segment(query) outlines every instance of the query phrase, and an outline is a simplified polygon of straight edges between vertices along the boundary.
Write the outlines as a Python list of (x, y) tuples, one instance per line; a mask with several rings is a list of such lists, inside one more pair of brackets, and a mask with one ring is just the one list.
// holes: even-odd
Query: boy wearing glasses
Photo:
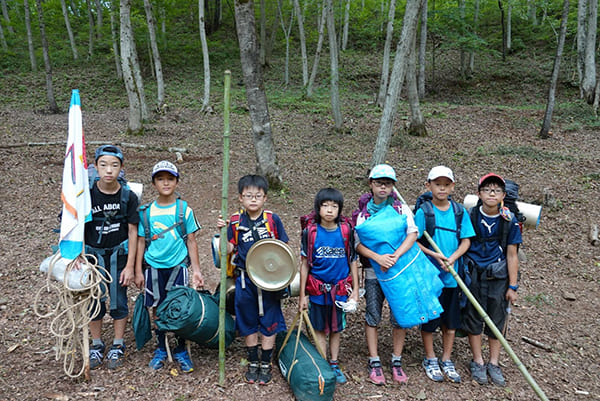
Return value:
[[(471, 292), (498, 328), (504, 327), (507, 316), (507, 309), (511, 303), (517, 300), (518, 281), (518, 246), (522, 241), (520, 229), (516, 218), (503, 204), (505, 193), (505, 180), (497, 174), (489, 173), (479, 179), (478, 190), (481, 206), (476, 206), (469, 211), (476, 234), (466, 254), (472, 281), (470, 287)], [(487, 374), (494, 384), (504, 387), (506, 383), (499, 366), (500, 342), (488, 328), (484, 326), (484, 320), (469, 302), (463, 314), (462, 327), (468, 334), (469, 342), (473, 356), (470, 366), (472, 379), (482, 385), (488, 383)], [(485, 365), (482, 354), (482, 331), (488, 336), (489, 346), (489, 361)]]
[[(440, 270), (440, 277), (445, 285), (439, 300), (444, 309), (440, 318), (421, 325), (421, 334), (424, 346), (425, 356), (422, 365), (429, 379), (441, 383), (445, 378), (454, 383), (459, 383), (461, 379), (451, 359), (456, 329), (460, 328), (461, 323), (460, 290), (456, 281), (451, 275), (447, 266), (452, 266), (456, 272), (460, 272), (462, 267), (462, 255), (468, 250), (471, 243), (469, 238), (475, 235), (470, 218), (463, 206), (455, 202), (450, 198), (455, 186), (455, 179), (452, 170), (445, 166), (436, 166), (430, 170), (425, 185), (431, 196), (431, 200), (425, 201), (416, 212), (415, 221), (421, 236), (425, 231), (429, 232), (442, 253), (438, 253), (431, 249), (429, 244), (418, 242), (420, 248)], [(435, 355), (433, 335), (441, 325), (443, 350), (440, 363)]]
[[(259, 175), (246, 175), (239, 180), (238, 184), (239, 200), (242, 206), (241, 210), (230, 217), (227, 222), (220, 217), (217, 221), (217, 227), (221, 228), (228, 224), (227, 233), (228, 240), (227, 253), (235, 252), (234, 263), (236, 267), (235, 300), (236, 327), (240, 335), (245, 338), (249, 363), (245, 378), (248, 383), (268, 384), (271, 380), (271, 359), (277, 333), (286, 330), (285, 320), (281, 308), (280, 293), (258, 289), (246, 274), (246, 256), (253, 244), (261, 239), (270, 238), (275, 238), (287, 243), (288, 239), (281, 220), (277, 214), (263, 209), (267, 198), (268, 184), (266, 179)], [(260, 360), (258, 353), (258, 334), (259, 330), (262, 336)], [(259, 301), (262, 297), (263, 315), (259, 314)]]

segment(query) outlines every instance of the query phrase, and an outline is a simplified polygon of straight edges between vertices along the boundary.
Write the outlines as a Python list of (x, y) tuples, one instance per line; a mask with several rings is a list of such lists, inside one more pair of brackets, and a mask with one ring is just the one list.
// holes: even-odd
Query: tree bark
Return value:
[(144, 6), (150, 40), (150, 44), (152, 52), (152, 56), (154, 63), (154, 68), (157, 84), (157, 110), (161, 110), (165, 102), (164, 83), (161, 60), (156, 38), (156, 21), (153, 14), (152, 4), (151, 4), (150, 0), (144, 0)]
[(292, 9), (290, 17), (289, 27), (286, 28), (282, 8), (282, 0), (278, 0), (277, 6), (280, 19), (281, 23), (282, 30), (284, 34), (286, 46), (285, 58), (284, 71), (284, 85), (287, 87), (289, 84), (289, 65), (290, 43), (290, 39), (294, 18), (295, 9)]
[(397, 45), (393, 68), (391, 76), (377, 139), (372, 159), (372, 165), (383, 163), (387, 153), (393, 130), (397, 105), (407, 68), (407, 58), (413, 50), (414, 37), (418, 26), (418, 19), (422, 3), (421, 0), (407, 0), (401, 35), (400, 39)]
[(86, 0), (87, 7), (88, 13), (89, 33), (88, 36), (88, 57), (90, 60), (93, 56), (94, 48), (94, 17), (93, 15), (91, 2), (90, 0)]
[(507, 51), (510, 55), (512, 43), (512, 4), (510, 0), (507, 3), (507, 20), (506, 27), (507, 25), (506, 32), (506, 45)]
[(110, 13), (111, 35), (113, 53), (115, 61), (116, 71), (118, 79), (123, 79), (123, 74), (121, 66), (121, 62), (119, 48), (117, 27), (115, 21), (115, 15), (116, 11), (114, 1), (110, 5)]
[(502, 36), (502, 60), (506, 62), (506, 38), (505, 23), (504, 18), (505, 20), (505, 14), (503, 6), (502, 0), (498, 0), (498, 4), (500, 12), (500, 17)]
[(299, 4), (299, 0), (292, 0), (293, 4), (297, 17), (298, 24), (300, 45), (302, 62), (302, 68), (303, 86), (306, 86), (308, 83), (308, 62), (306, 44), (306, 40), (304, 28), (304, 23), (302, 10)]
[[(478, 30), (479, 16), (480, 6), (480, 2), (479, 0), (475, 0), (474, 7), (473, 31), (474, 34), (477, 34)], [(474, 71), (474, 60), (475, 52), (471, 50), (469, 58), (469, 68), (468, 70), (470, 75), (471, 77)]]
[(333, 4), (333, 0), (327, 0), (327, 26), (329, 42), (330, 62), (330, 92), (333, 118), (334, 120), (334, 125), (336, 130), (341, 130), (343, 122), (339, 96), (339, 78), (338, 55), (338, 51), (335, 27), (335, 21)]
[(256, 170), (258, 174), (265, 176), (272, 187), (281, 188), (282, 180), (277, 162), (266, 95), (264, 87), (262, 68), (259, 57), (255, 24), (253, 1), (244, 1), (236, 0), (234, 4), (236, 26), (240, 52), (240, 57), (246, 90), (247, 99), (252, 126), (253, 139), (257, 162)]
[(425, 84), (426, 78), (426, 46), (427, 42), (428, 4), (428, 0), (423, 0), (422, 10), (421, 14), (420, 35), (419, 39), (418, 74), (418, 94), (420, 98), (424, 98), (426, 93), (426, 88)]
[(6, 22), (6, 26), (8, 31), (13, 36), (15, 32), (13, 27), (12, 26), (7, 6), (6, 0), (0, 0), (0, 2), (2, 9), (3, 17)]
[(205, 19), (204, 9), (205, 7), (204, 0), (199, 0), (199, 30), (201, 42), (203, 57), (204, 79), (204, 94), (203, 98), (201, 111), (207, 111), (211, 110), (210, 105), (210, 85), (211, 81), (210, 68), (209, 52), (207, 43)]
[[(462, 77), (467, 77), (467, 70), (468, 58), (467, 53), (463, 47), (461, 45), (460, 54), (460, 72)], [(462, 21), (465, 21), (466, 17), (465, 16), (465, 0), (459, 0), (458, 3), (459, 14)]]
[(131, 0), (120, 0), (120, 29), (121, 59), (122, 63), (123, 77), (129, 101), (129, 114), (128, 133), (136, 135), (143, 133), (143, 121), (147, 118), (144, 113), (145, 103), (145, 98), (143, 90), (143, 83), (141, 87), (135, 74), (139, 74), (139, 65), (137, 59), (137, 53), (133, 33), (130, 14), (131, 10)]
[(548, 96), (548, 100), (545, 114), (541, 130), (540, 129), (539, 137), (543, 139), (549, 138), (549, 134), (552, 115), (555, 103), (555, 93), (559, 74), (561, 58), (563, 51), (566, 34), (569, 9), (569, 0), (564, 0), (560, 30), (559, 38), (553, 69)]
[(427, 132), (423, 115), (420, 109), (419, 99), (417, 85), (416, 53), (416, 35), (415, 33), (414, 41), (410, 55), (408, 58), (407, 77), (407, 91), (408, 99), (411, 115), (410, 121), (408, 127), (408, 134), (414, 136), (427, 136)]
[(266, 5), (265, 0), (260, 0), (260, 37), (259, 54), (259, 58), (260, 62), (263, 67), (266, 65), (266, 50), (267, 46), (266, 35)]
[(528, 16), (530, 21), (533, 26), (537, 26), (538, 25), (537, 21), (536, 10), (536, 0), (527, 0), (528, 8)]
[(95, 0), (96, 12), (96, 36), (98, 40), (102, 40), (103, 19), (103, 5), (101, 1), (102, 0)]
[(580, 99), (584, 97), (583, 89), (583, 85), (585, 58), (586, 36), (587, 4), (587, 0), (579, 0), (578, 3), (577, 30), (577, 59), (578, 81), (580, 93)]
[(345, 0), (344, 20), (343, 24), (342, 43), (342, 47), (341, 45), (342, 50), (346, 50), (347, 48), (348, 40), (349, 22), (350, 4), (350, 0)]
[(37, 63), (35, 55), (35, 50), (33, 42), (33, 37), (31, 27), (31, 15), (30, 8), (28, 0), (24, 0), (25, 23), (26, 27), (27, 35), (28, 47), (29, 55), (31, 66), (33, 72), (37, 72)]
[(66, 0), (61, 0), (61, 6), (64, 19), (69, 39), (74, 60), (78, 60), (78, 53), (73, 33), (71, 28), (69, 16), (68, 11), (66, 4)]
[(379, 91), (377, 98), (377, 105), (381, 108), (383, 108), (388, 85), (390, 69), (390, 61), (391, 45), (393, 38), (393, 27), (395, 16), (395, 0), (390, 0), (387, 21), (386, 38), (384, 44), (384, 49)]
[[(596, 68), (595, 55), (596, 47), (597, 25), (597, 20), (598, 0), (588, 0), (587, 13), (586, 38), (585, 36), (583, 79), (581, 84), (582, 88), (583, 97), (588, 104), (593, 104), (596, 84)], [(587, 0), (579, 0), (583, 2)]]
[(4, 32), (1, 21), (0, 23), (0, 42), (2, 46), (2, 48), (6, 51), (8, 50), (8, 46)]
[(53, 89), (51, 60), (50, 60), (48, 43), (45, 30), (45, 25), (41, 0), (36, 0), (37, 11), (42, 45), (46, 76), (46, 87), (47, 97), (50, 113), (56, 114), (60, 112), (56, 102)]
[(316, 77), (322, 49), (322, 45), (324, 40), (324, 27), (326, 23), (327, 9), (325, 2), (323, 0), (322, 8), (321, 17), (318, 28), (318, 39), (312, 68), (311, 73), (307, 87), (307, 92), (306, 94), (307, 98), (311, 98), (313, 94), (313, 88)]

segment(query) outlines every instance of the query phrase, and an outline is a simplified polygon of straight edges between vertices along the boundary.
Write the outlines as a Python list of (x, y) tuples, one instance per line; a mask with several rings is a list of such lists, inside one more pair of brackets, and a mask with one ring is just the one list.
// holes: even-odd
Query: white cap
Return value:
[(378, 164), (372, 168), (369, 175), (369, 179), (376, 179), (387, 178), (392, 180), (395, 182), (397, 181), (395, 171), (390, 165), (386, 164)]
[(168, 161), (164, 160), (159, 162), (154, 165), (152, 173), (152, 177), (154, 177), (158, 172), (165, 171), (171, 174), (176, 177), (179, 177), (179, 175), (177, 167), (172, 163)]
[(430, 171), (427, 178), (428, 181), (432, 181), (438, 178), (443, 177), (450, 179), (453, 182), (455, 182), (454, 176), (452, 170), (449, 168), (445, 166), (440, 165), (433, 168)]

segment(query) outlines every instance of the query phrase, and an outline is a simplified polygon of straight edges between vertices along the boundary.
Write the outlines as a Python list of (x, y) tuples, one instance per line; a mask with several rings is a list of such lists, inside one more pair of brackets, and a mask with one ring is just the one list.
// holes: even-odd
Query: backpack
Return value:
[[(460, 237), (462, 221), (464, 213), (464, 208), (449, 196), (448, 198), (454, 213), (456, 230), (448, 229), (450, 228), (436, 226), (435, 216), (432, 201), (433, 197), (431, 191), (429, 191), (422, 194), (417, 198), (413, 211), (414, 215), (419, 209), (423, 209), (425, 220), (425, 231), (433, 238), (436, 229), (455, 232), (456, 233), (459, 244), (462, 238)], [(418, 241), (426, 247), (429, 247), (429, 243), (425, 237), (421, 236)]]
[(502, 224), (501, 225), (500, 234), (496, 236), (482, 239), (478, 224), (475, 224), (481, 220), (480, 206), (483, 204), (480, 198), (476, 205), (468, 211), (476, 234), (476, 236), (473, 240), (481, 242), (499, 241), (501, 248), (506, 255), (508, 238), (510, 229), (512, 214), (516, 217), (520, 229), (522, 232), (522, 224), (525, 220), (524, 216), (520, 211), (516, 203), (519, 198), (519, 185), (515, 182), (505, 178), (505, 195), (503, 205), (509, 209), (509, 213), (501, 219)]
[[(104, 225), (108, 222), (121, 221), (127, 221), (128, 212), (127, 208), (131, 193), (133, 193), (124, 176), (124, 171), (120, 170), (117, 180), (121, 186), (120, 209), (117, 211), (104, 211), (102, 216), (96, 215), (91, 218), (98, 225)], [(87, 169), (88, 173), (89, 186), (90, 192), (95, 182), (99, 182), (100, 177), (96, 168), (92, 163)], [(99, 235), (97, 243), (99, 245), (103, 235)]]
[[(311, 267), (313, 262), (312, 257), (317, 231), (316, 214), (314, 210), (308, 214), (300, 217), (301, 230), (307, 229), (307, 258), (308, 266)], [(343, 215), (339, 215), (339, 224), (344, 243), (345, 250), (349, 266), (351, 262), (350, 237), (352, 234), (352, 221)]]
[(183, 201), (178, 195), (176, 201), (176, 211), (177, 221), (172, 225), (164, 229), (157, 234), (151, 235), (149, 220), (150, 218), (150, 207), (152, 202), (145, 204), (139, 207), (138, 210), (142, 212), (142, 218), (140, 221), (144, 229), (145, 243), (145, 249), (147, 250), (151, 242), (159, 238), (162, 238), (168, 232), (176, 228), (184, 242), (187, 241), (187, 231), (185, 223), (185, 212), (187, 208), (187, 202)]

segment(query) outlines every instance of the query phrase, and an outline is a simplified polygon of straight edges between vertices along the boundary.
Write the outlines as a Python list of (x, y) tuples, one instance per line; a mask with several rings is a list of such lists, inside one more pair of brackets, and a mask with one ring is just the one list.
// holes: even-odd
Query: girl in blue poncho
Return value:
[[(380, 288), (377, 292), (366, 288), (367, 309), (366, 330), (370, 357), (369, 362), (370, 380), (376, 384), (384, 384), (385, 380), (377, 352), (377, 323), (380, 318), (383, 296), (387, 299), (396, 324), (394, 336), (394, 352), (392, 356), (392, 368), (393, 380), (400, 383), (407, 383), (407, 378), (402, 369), (401, 356), (405, 338), (406, 329), (438, 318), (443, 310), (438, 300), (443, 284), (438, 276), (439, 271), (426, 257), (415, 243), (418, 232), (408, 207), (395, 200), (392, 195), (396, 178), (395, 172), (391, 166), (384, 164), (374, 166), (369, 175), (369, 183), (372, 194), (370, 198), (355, 215), (357, 252), (367, 259)], [(380, 315), (373, 324), (369, 322), (369, 313)], [(365, 287), (368, 287), (369, 273), (367, 271)]]

